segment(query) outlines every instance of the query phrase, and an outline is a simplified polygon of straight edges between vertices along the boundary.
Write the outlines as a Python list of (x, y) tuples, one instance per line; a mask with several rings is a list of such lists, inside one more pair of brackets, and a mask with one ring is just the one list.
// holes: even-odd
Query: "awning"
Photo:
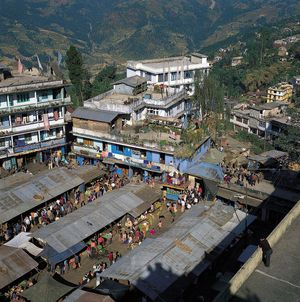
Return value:
[(259, 199), (236, 192), (228, 190), (224, 188), (219, 187), (219, 189), (216, 195), (219, 197), (242, 204), (251, 206), (256, 207), (260, 206), (260, 204), (264, 201), (260, 199)]
[(2, 245), (0, 248), (0, 290), (8, 285), (34, 269), (38, 266), (38, 263), (33, 259), (25, 252), (21, 249), (16, 248)]
[(34, 243), (29, 242), (31, 233), (23, 232), (22, 232), (17, 235), (11, 240), (5, 243), (4, 245), (12, 247), (24, 249), (34, 256), (39, 256), (39, 254), (44, 250), (33, 244)]
[(218, 186), (218, 182), (212, 180), (204, 179), (203, 179), (205, 186), (210, 193), (214, 196), (216, 196), (217, 192), (219, 188)]
[(48, 302), (55, 302), (70, 292), (77, 287), (77, 286), (68, 282), (56, 274), (52, 276), (48, 273), (43, 277), (33, 286), (21, 293), (22, 296), (32, 302), (41, 302), (39, 301)]
[(88, 291), (81, 289), (77, 289), (74, 291), (64, 299), (64, 302), (116, 302), (110, 296), (106, 295), (102, 295), (102, 294), (90, 291)]
[(109, 279), (105, 279), (100, 285), (96, 287), (96, 290), (100, 292), (100, 293), (107, 294), (111, 295), (115, 300), (119, 301), (123, 299), (125, 295), (128, 291), (129, 290), (129, 286), (125, 285), (115, 281)]
[(41, 256), (47, 259), (48, 263), (52, 265), (56, 265), (57, 263), (61, 262), (70, 257), (76, 254), (82, 250), (86, 248), (86, 244), (84, 242), (80, 242), (61, 253), (55, 250), (56, 249), (50, 246), (51, 245), (46, 245), (42, 253), (41, 252)]

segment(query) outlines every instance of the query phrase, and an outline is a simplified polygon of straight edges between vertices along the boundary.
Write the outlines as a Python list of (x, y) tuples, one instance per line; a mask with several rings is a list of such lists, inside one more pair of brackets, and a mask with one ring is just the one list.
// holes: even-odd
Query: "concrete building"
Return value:
[(92, 98), (84, 102), (84, 107), (103, 110), (114, 111), (119, 113), (130, 114), (130, 117), (127, 123), (135, 124), (145, 120), (146, 119), (152, 117), (163, 120), (183, 122), (185, 115), (189, 112), (191, 105), (189, 98), (185, 90), (179, 91), (171, 87), (162, 87), (151, 85), (147, 86), (147, 82), (146, 79), (139, 76), (132, 76), (114, 83), (114, 89)]
[(300, 97), (300, 76), (294, 76), (291, 82), (292, 83), (294, 88), (294, 92), (296, 97)]
[(0, 81), (0, 164), (6, 169), (23, 166), (29, 160), (35, 160), (41, 162), (48, 159), (51, 152), (59, 150), (64, 154), (66, 142), (65, 135), (65, 122), (64, 118), (66, 110), (66, 106), (71, 103), (70, 97), (68, 96), (65, 88), (67, 84), (62, 80), (58, 80), (41, 76), (34, 76), (25, 74), (4, 76), (4, 71)]
[(127, 77), (138, 75), (144, 77), (149, 84), (153, 84), (164, 85), (168, 87), (173, 87), (181, 90), (184, 88), (193, 92), (193, 88), (195, 72), (199, 71), (203, 76), (208, 74), (211, 67), (205, 55), (194, 53), (189, 56), (185, 56), (165, 58), (149, 60), (135, 61), (127, 61)]
[(267, 95), (267, 103), (273, 102), (275, 101), (288, 102), (292, 96), (293, 91), (293, 87), (292, 85), (285, 82), (281, 83), (279, 83), (276, 85), (268, 88)]
[(276, 121), (279, 119), (283, 119), (287, 122), (288, 118), (285, 114), (288, 104), (276, 101), (278, 102), (265, 103), (257, 106), (253, 106), (242, 109), (236, 109), (232, 111), (230, 121), (234, 126), (234, 130), (238, 131), (243, 130), (257, 135), (264, 138), (270, 138), (273, 136), (277, 136), (280, 132), (280, 130), (276, 128)]
[(241, 65), (243, 61), (243, 57), (241, 56), (237, 56), (239, 57), (233, 57), (231, 62), (231, 66), (233, 67)]
[(193, 152), (189, 155), (184, 152), (185, 158), (176, 156), (176, 152), (184, 147), (181, 142), (180, 130), (178, 133), (163, 132), (155, 129), (155, 124), (148, 123), (134, 127), (127, 124), (129, 118), (128, 114), (81, 107), (76, 109), (72, 116), (73, 124), (73, 134), (75, 138), (73, 146), (73, 151), (77, 156), (78, 163), (83, 164), (85, 160), (91, 163), (95, 163), (100, 160), (105, 164), (111, 168), (117, 167), (116, 172), (121, 175), (128, 174), (129, 177), (133, 176), (135, 172), (143, 172), (146, 180), (149, 173), (153, 176), (161, 176), (165, 171), (169, 172), (176, 171), (186, 172), (188, 168), (196, 162), (209, 150), (211, 142), (209, 137), (207, 137), (194, 146)]

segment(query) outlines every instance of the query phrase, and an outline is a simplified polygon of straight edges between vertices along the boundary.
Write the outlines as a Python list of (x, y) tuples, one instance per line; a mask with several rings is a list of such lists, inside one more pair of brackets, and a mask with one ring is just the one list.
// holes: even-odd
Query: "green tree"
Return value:
[(105, 92), (111, 89), (112, 89), (112, 83), (118, 80), (122, 75), (118, 75), (117, 72), (117, 68), (115, 64), (113, 64), (105, 67), (101, 70), (100, 71), (95, 78), (92, 86), (92, 93), (94, 96)]
[(90, 82), (89, 80), (90, 76), (86, 69), (84, 68), (83, 61), (81, 53), (77, 50), (75, 46), (71, 45), (67, 51), (66, 56), (66, 63), (70, 80), (72, 84), (72, 100), (75, 107), (81, 106), (84, 100), (90, 96)]
[(195, 85), (194, 102), (197, 108), (201, 111), (203, 117), (210, 112), (222, 113), (224, 109), (224, 93), (223, 89), (218, 82), (216, 78), (212, 75), (204, 76), (203, 81), (196, 72), (195, 79)]

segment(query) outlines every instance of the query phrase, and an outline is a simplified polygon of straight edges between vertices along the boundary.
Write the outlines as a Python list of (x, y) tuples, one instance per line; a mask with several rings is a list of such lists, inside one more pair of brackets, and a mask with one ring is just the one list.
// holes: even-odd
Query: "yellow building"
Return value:
[(293, 86), (285, 82), (281, 83), (280, 83), (272, 87), (269, 87), (267, 93), (267, 103), (274, 102), (272, 101), (277, 101), (288, 102), (289, 100), (292, 96)]

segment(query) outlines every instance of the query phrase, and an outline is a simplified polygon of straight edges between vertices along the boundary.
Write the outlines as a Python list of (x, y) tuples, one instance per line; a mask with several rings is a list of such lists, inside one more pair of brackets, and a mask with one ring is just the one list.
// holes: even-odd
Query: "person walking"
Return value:
[(108, 255), (108, 259), (111, 266), (113, 263), (114, 258), (113, 253), (111, 250)]
[(263, 238), (260, 240), (259, 246), (261, 247), (263, 255), (262, 260), (265, 266), (268, 267), (270, 266), (270, 261), (271, 255), (273, 251), (267, 239)]

